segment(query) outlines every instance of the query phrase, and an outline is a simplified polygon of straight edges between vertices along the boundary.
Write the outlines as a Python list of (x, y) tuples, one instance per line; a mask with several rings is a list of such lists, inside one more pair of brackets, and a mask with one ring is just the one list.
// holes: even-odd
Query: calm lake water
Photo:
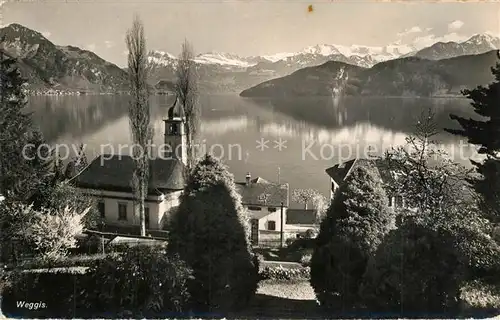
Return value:
[[(211, 95), (200, 97), (202, 112), (201, 136), (208, 150), (213, 146), (213, 154), (223, 159), (237, 180), (243, 181), (247, 172), (251, 172), (253, 177), (259, 176), (272, 181), (290, 182), (291, 188), (315, 188), (327, 196), (329, 192), (329, 179), (325, 172), (326, 168), (368, 150), (374, 155), (389, 147), (404, 144), (406, 135), (412, 131), (417, 117), (428, 108), (434, 110), (438, 124), (442, 127), (457, 127), (449, 118), (450, 113), (466, 116), (474, 116), (467, 99), (421, 99), (347, 98), (340, 101), (329, 98), (307, 99), (296, 99), (288, 101), (251, 100), (232, 95)], [(118, 145), (131, 145), (127, 112), (128, 96), (65, 96), (60, 97), (30, 97), (29, 107), (46, 138), (52, 143), (71, 145), (86, 144), (87, 155), (91, 160), (101, 152), (118, 153)], [(172, 96), (155, 96), (151, 101), (155, 132), (154, 144), (162, 144), (164, 131), (162, 119), (166, 118), (168, 109), (174, 100)], [(458, 152), (459, 137), (443, 133), (438, 138), (447, 150)], [(474, 147), (462, 147), (464, 158), (473, 155)], [(264, 150), (257, 149), (259, 139), (268, 141)], [(276, 142), (281, 138), (283, 147), (280, 151)], [(467, 165), (467, 159), (460, 159), (455, 159)], [(120, 153), (128, 153), (129, 149), (122, 149)]]

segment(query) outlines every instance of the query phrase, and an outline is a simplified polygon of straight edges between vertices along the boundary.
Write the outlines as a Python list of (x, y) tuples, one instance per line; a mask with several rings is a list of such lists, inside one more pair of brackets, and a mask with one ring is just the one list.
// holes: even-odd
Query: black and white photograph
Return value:
[(0, 0), (0, 319), (464, 319), (492, 319), (500, 316), (500, 1), (357, 0)]

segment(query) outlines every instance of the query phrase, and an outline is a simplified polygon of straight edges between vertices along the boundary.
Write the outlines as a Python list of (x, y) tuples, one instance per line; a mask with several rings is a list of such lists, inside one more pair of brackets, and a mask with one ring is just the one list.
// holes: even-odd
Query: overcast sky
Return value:
[[(246, 56), (298, 51), (305, 47), (322, 43), (349, 45), (355, 44), (375, 46), (385, 45), (398, 41), (405, 43), (416, 43), (421, 46), (443, 40), (461, 40), (477, 33), (489, 32), (500, 34), (500, 3), (471, 2), (467, 3), (448, 2), (402, 3), (375, 2), (356, 0), (305, 1), (297, 0), (271, 0), (265, 1), (183, 0), (127, 0), (61, 1), (47, 0), (42, 3), (25, 1), (4, 3), (3, 8), (3, 25), (16, 22), (43, 33), (49, 40), (59, 45), (73, 45), (92, 50), (105, 59), (123, 66), (126, 58), (124, 39), (126, 30), (131, 24), (135, 12), (144, 20), (148, 49), (160, 50), (178, 54), (183, 39), (188, 38), (197, 53), (213, 51), (226, 52)], [(307, 9), (312, 4), (312, 13)]]

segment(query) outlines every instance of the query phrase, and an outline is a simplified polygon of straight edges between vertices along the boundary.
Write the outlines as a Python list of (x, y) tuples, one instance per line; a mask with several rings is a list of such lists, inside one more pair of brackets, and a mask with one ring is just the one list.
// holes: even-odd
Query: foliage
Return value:
[(310, 266), (312, 255), (311, 253), (304, 253), (300, 259), (300, 262), (302, 266)]
[(182, 45), (181, 53), (177, 61), (177, 64), (175, 72), (176, 76), (175, 90), (177, 97), (180, 101), (185, 119), (185, 127), (187, 151), (187, 168), (191, 170), (194, 165), (196, 156), (194, 148), (195, 147), (194, 143), (197, 137), (200, 121), (201, 111), (198, 99), (198, 76), (193, 49), (190, 43), (186, 39)]
[(189, 295), (187, 288), (187, 282), (191, 275), (191, 271), (184, 262), (166, 252), (163, 248), (151, 246), (134, 246), (115, 255), (109, 255), (106, 259), (98, 261), (88, 272), (92, 279), (91, 284), (87, 289), (83, 299), (88, 302), (88, 307), (99, 312), (105, 312), (109, 311), (116, 312), (127, 310), (143, 316), (178, 314), (185, 310)]
[(475, 281), (481, 279), (485, 284), (497, 278), (500, 270), (500, 246), (486, 233), (481, 232), (481, 227), (471, 218), (467, 221), (437, 221), (431, 216), (407, 217), (398, 229), (390, 233), (379, 248), (376, 257), (372, 260), (365, 276), (365, 284), (362, 294), (372, 310), (411, 313), (451, 313), (459, 311), (460, 291), (464, 283), (468, 281)]
[(129, 52), (128, 57), (128, 70), (130, 85), (131, 99), (128, 112), (129, 114), (130, 130), (135, 147), (133, 148), (132, 155), (135, 165), (132, 181), (131, 181), (134, 192), (135, 202), (135, 211), (140, 219), (141, 236), (146, 236), (145, 219), (145, 208), (144, 201), (148, 194), (149, 176), (149, 144), (153, 136), (153, 129), (151, 125), (151, 118), (149, 100), (148, 70), (146, 46), (146, 40), (144, 34), (144, 28), (140, 19), (136, 16), (133, 22), (132, 28), (127, 32), (126, 43)]
[(102, 219), (97, 208), (97, 201), (92, 197), (87, 195), (81, 190), (69, 184), (67, 181), (55, 183), (52, 187), (47, 189), (41, 202), (40, 207), (55, 211), (64, 210), (65, 207), (70, 207), (78, 212), (81, 212), (88, 208), (90, 209), (83, 219), (83, 224), (86, 229), (94, 229), (101, 223)]
[[(4, 310), (7, 315), (20, 316), (31, 318), (46, 317), (50, 318), (89, 317), (105, 317), (116, 318), (119, 314), (129, 312), (134, 317), (167, 317), (177, 315), (184, 311), (189, 294), (187, 290), (187, 281), (191, 275), (191, 270), (179, 259), (166, 253), (164, 249), (158, 247), (142, 246), (136, 246), (122, 252), (86, 259), (84, 263), (91, 267), (84, 271), (72, 268), (36, 270), (27, 272), (16, 270), (9, 277), (12, 283), (6, 290), (4, 297)], [(35, 302), (40, 301), (46, 303), (46, 308), (37, 310), (24, 310), (16, 306), (17, 301)], [(58, 266), (73, 262), (69, 259), (59, 260)], [(47, 264), (39, 264), (39, 267)]]
[[(446, 129), (448, 132), (468, 138), (468, 142), (479, 146), (478, 152), (486, 157), (483, 162), (471, 161), (476, 168), (478, 176), (469, 180), (474, 184), (475, 189), (482, 197), (482, 205), (490, 211), (491, 218), (497, 222), (500, 221), (500, 145), (500, 111), (498, 107), (498, 97), (500, 94), (500, 64), (498, 61), (495, 67), (490, 68), (495, 80), (487, 86), (479, 86), (472, 90), (465, 90), (461, 93), (472, 101), (471, 105), (477, 115), (481, 116), (484, 120), (467, 119), (454, 115), (450, 115), (451, 119), (456, 120), (462, 128), (460, 129)], [(499, 59), (500, 59), (500, 52), (496, 52)]]
[(327, 308), (335, 308), (339, 311), (355, 308), (359, 302), (358, 291), (368, 260), (373, 254), (384, 237), (394, 226), (394, 214), (388, 209), (387, 197), (375, 167), (369, 165), (355, 167), (338, 190), (320, 226), (320, 232), (316, 240), (317, 246), (314, 251), (311, 261), (311, 284), (321, 305)]
[(462, 286), (461, 291), (461, 300), (464, 302), (465, 306), (463, 306), (463, 312), (468, 313), (474, 313), (480, 310), (486, 310), (490, 312), (489, 316), (496, 316), (500, 311), (500, 291), (498, 287), (479, 281), (471, 281)]
[(321, 194), (317, 191), (313, 189), (294, 189), (292, 193), (292, 200), (295, 202), (302, 203), (304, 206), (306, 210), (307, 208), (307, 204), (315, 200), (319, 202), (321, 202)]
[(212, 156), (206, 155), (195, 167), (188, 178), (188, 181), (180, 200), (180, 206), (170, 224), (170, 236), (168, 245), (169, 251), (178, 253), (181, 259), (187, 262), (193, 269), (194, 280), (190, 284), (190, 291), (192, 295), (192, 307), (198, 312), (223, 312), (235, 310), (245, 306), (257, 289), (258, 275), (258, 258), (251, 253), (249, 242), (250, 236), (250, 228), (247, 213), (242, 205), (240, 196), (236, 191), (234, 179), (221, 162)]
[(260, 273), (261, 278), (264, 280), (288, 281), (293, 280), (308, 280), (310, 277), (310, 268), (306, 266), (307, 267), (295, 268), (285, 268), (280, 265), (276, 267), (265, 267)]
[(45, 209), (39, 210), (34, 210), (32, 206), (28, 206), (17, 202), (3, 202), (0, 211), (0, 223), (2, 227), (2, 243), (9, 243), (12, 239), (16, 239), (20, 241), (21, 247), (17, 250), (33, 252), (38, 257), (51, 260), (67, 254), (69, 249), (76, 247), (76, 240), (75, 236), (82, 233), (83, 229), (83, 225), (82, 221), (89, 209), (79, 212), (66, 207), (61, 210), (51, 210)]
[[(83, 283), (85, 275), (64, 270), (56, 272), (48, 270), (44, 272), (30, 272), (16, 271), (9, 275), (10, 284), (3, 293), (2, 306), (2, 311), (7, 317), (18, 318), (74, 318), (78, 311), (83, 311), (81, 305), (82, 300), (76, 299), (75, 292), (79, 294)], [(19, 307), (18, 303), (25, 303), (24, 307)]]
[(16, 60), (12, 58), (2, 50), (0, 50), (0, 114), (2, 115), (0, 119), (0, 194), (6, 195), (9, 194), (22, 198), (27, 189), (32, 190), (30, 186), (30, 180), (32, 173), (23, 154), (23, 150), (28, 140), (29, 135), (33, 128), (30, 115), (24, 111), (27, 101), (25, 93), (25, 86), (26, 80), (22, 77), (16, 64)]
[(401, 316), (426, 316), (456, 312), (458, 307), (458, 296), (461, 285), (464, 280), (463, 266), (457, 253), (453, 248), (452, 237), (441, 228), (431, 229), (420, 221), (408, 218), (398, 229), (394, 230), (387, 236), (379, 247), (375, 258), (371, 259), (365, 276), (364, 283), (361, 289), (361, 295), (371, 312), (387, 312), (396, 313)]
[(439, 131), (436, 123), (434, 114), (430, 111), (422, 113), (415, 127), (415, 132), (406, 139), (407, 144), (388, 151), (385, 158), (389, 170), (393, 173), (395, 178), (393, 185), (389, 186), (393, 191), (403, 196), (408, 207), (417, 209), (424, 214), (433, 214), (438, 217), (451, 208), (474, 204), (474, 193), (466, 182), (471, 171), (458, 164), (443, 150), (439, 149), (433, 138)]

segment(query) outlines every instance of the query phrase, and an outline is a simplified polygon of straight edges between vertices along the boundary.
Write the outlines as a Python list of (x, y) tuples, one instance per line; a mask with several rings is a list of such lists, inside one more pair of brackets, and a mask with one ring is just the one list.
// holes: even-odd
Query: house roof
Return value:
[(242, 203), (245, 205), (256, 205), (263, 206), (280, 207), (282, 201), (285, 208), (289, 206), (289, 187), (288, 183), (283, 184), (273, 183), (259, 177), (252, 179), (247, 186), (245, 181), (236, 183), (237, 190), (242, 197)]
[(368, 159), (360, 158), (356, 158), (350, 160), (346, 162), (337, 164), (332, 167), (325, 169), (326, 173), (339, 185), (343, 182), (350, 173), (354, 171), (355, 168), (360, 167), (374, 167), (384, 183), (391, 183), (394, 179), (388, 167), (386, 162), (382, 159), (378, 158)]
[(316, 222), (316, 210), (312, 209), (288, 209), (286, 215), (286, 224), (303, 224), (308, 225), (315, 224)]
[[(100, 155), (93, 160), (90, 165), (83, 170), (79, 175), (74, 178), (74, 181), (77, 186), (82, 188), (99, 189), (114, 191), (132, 192), (131, 184), (134, 168), (134, 162), (132, 157), (124, 155)], [(176, 159), (157, 159), (150, 160), (150, 170), (149, 193), (157, 193), (158, 191), (177, 190), (182, 190), (184, 187), (184, 166), (182, 162)]]

